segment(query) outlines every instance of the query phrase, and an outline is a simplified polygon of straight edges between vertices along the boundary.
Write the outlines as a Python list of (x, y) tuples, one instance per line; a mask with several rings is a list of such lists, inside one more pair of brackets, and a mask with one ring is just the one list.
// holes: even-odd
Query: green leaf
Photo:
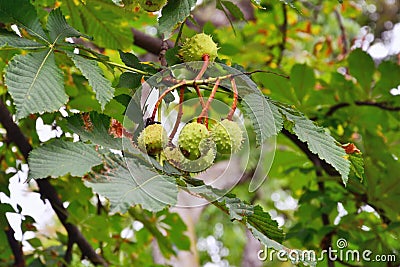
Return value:
[[(56, 9), (52, 11), (51, 11), (49, 15), (47, 25), (47, 29), (49, 32), (50, 38), (53, 43), (60, 43), (65, 42), (65, 38), (70, 37), (79, 37), (84, 35), (69, 25), (67, 23), (63, 15), (62, 14), (60, 9)], [(87, 36), (84, 37), (88, 38)]]
[(30, 2), (26, 0), (22, 0), (8, 1), (2, 0), (4, 1), (0, 1), (0, 21), (3, 23), (13, 23), (23, 27), (27, 30), (30, 34), (48, 44), (48, 38), (41, 25), (37, 16), (36, 11), (34, 7)]
[[(378, 69), (381, 74), (380, 78), (376, 84), (374, 90), (377, 90), (379, 94), (382, 93), (389, 95), (389, 93), (390, 89), (395, 88), (399, 85), (399, 80), (397, 79), (392, 78), (395, 77), (400, 77), (400, 66), (394, 62), (388, 61), (384, 61), (379, 65)], [(391, 94), (389, 97), (392, 98)]]
[(315, 77), (313, 69), (308, 66), (304, 64), (295, 64), (291, 70), (290, 79), (290, 80), (293, 86), (298, 99), (302, 102), (307, 93), (309, 92), (314, 88), (315, 84)]
[(62, 73), (58, 68), (55, 63), (53, 51), (49, 49), (45, 51), (32, 53), (25, 55), (18, 55), (14, 57), (6, 69), (5, 82), (17, 108), (16, 116), (18, 120), (32, 113), (43, 112), (52, 112), (57, 110), (67, 102), (68, 98), (64, 90), (63, 83), (63, 77)]
[(32, 40), (20, 37), (13, 32), (9, 32), (1, 29), (0, 34), (0, 47), (4, 47), (5, 46), (19, 48), (26, 50), (42, 48), (46, 48), (46, 46), (42, 44), (36, 42)]
[(129, 72), (125, 72), (121, 74), (119, 78), (119, 82), (117, 86), (119, 88), (133, 88), (131, 89), (138, 88), (140, 85), (141, 87), (141, 80), (143, 76), (144, 75), (140, 74)]
[(82, 176), (91, 170), (91, 168), (102, 163), (101, 157), (97, 152), (94, 146), (78, 142), (70, 142), (58, 139), (50, 143), (45, 144), (37, 148), (33, 149), (30, 153), (28, 161), (30, 171), (28, 176), (28, 180), (45, 178), (49, 176), (54, 178), (65, 175), (69, 173), (73, 176)]
[(230, 1), (221, 1), (222, 4), (225, 8), (229, 9), (228, 10), (236, 19), (243, 20), (245, 19), (243, 14), (239, 7)]
[(190, 192), (198, 194), (211, 202), (216, 206), (227, 213), (230, 216), (231, 220), (237, 220), (249, 227), (250, 226), (258, 230), (262, 235), (265, 240), (270, 240), (272, 239), (278, 242), (282, 242), (284, 238), (282, 229), (279, 229), (276, 221), (272, 220), (269, 214), (263, 211), (261, 207), (251, 205), (242, 201), (233, 194), (228, 194), (224, 191), (205, 185), (203, 181), (195, 179), (186, 179), (187, 184), (186, 189)]
[(121, 158), (112, 156), (107, 158), (107, 172), (101, 173), (95, 173), (91, 176), (91, 180), (85, 182), (85, 184), (93, 189), (97, 193), (109, 199), (111, 206), (111, 211), (124, 213), (132, 206), (139, 204), (145, 209), (152, 211), (159, 211), (167, 206), (176, 204), (178, 191), (174, 178), (169, 176), (159, 174), (152, 166), (144, 165), (142, 160), (135, 157), (125, 157), (125, 161)]
[(79, 55), (75, 54), (71, 52), (65, 52), (71, 58), (74, 63), (80, 70), (85, 77), (89, 82), (89, 84), (93, 89), (96, 93), (96, 99), (100, 102), (101, 107), (103, 111), (105, 106), (113, 97), (114, 93), (114, 89), (111, 85), (111, 82), (103, 76), (103, 72), (102, 70), (95, 61), (89, 60)]
[(292, 124), (292, 128), (290, 129), (301, 141), (306, 142), (311, 152), (317, 154), (322, 159), (335, 168), (341, 175), (344, 184), (346, 184), (350, 170), (350, 162), (347, 158), (345, 151), (342, 147), (338, 146), (334, 138), (327, 133), (323, 128), (316, 125), (302, 114), (290, 107), (275, 103), (286, 120)]
[(168, 40), (172, 32), (179, 24), (183, 23), (186, 18), (190, 15), (191, 8), (196, 5), (196, 0), (176, 0), (174, 1), (168, 1), (166, 6), (162, 10), (162, 15), (159, 19), (159, 29), (162, 34), (163, 32)]
[(256, 134), (257, 142), (259, 145), (270, 137), (279, 133), (282, 128), (283, 124), (282, 116), (279, 112), (276, 106), (270, 104), (263, 95), (254, 93), (250, 93), (244, 97), (242, 102), (246, 114), (252, 122), (254, 130)]
[(65, 0), (61, 6), (64, 15), (69, 15), (68, 23), (75, 28), (89, 35), (94, 37), (96, 44), (102, 47), (113, 49), (129, 49), (133, 42), (133, 36), (130, 27), (130, 19), (124, 9), (115, 5), (110, 1), (104, 0), (76, 1), (72, 0)]
[(356, 78), (358, 82), (367, 94), (369, 94), (373, 77), (373, 75), (375, 68), (374, 62), (370, 55), (360, 49), (355, 49), (357, 50), (352, 51), (348, 59), (349, 68), (349, 72), (352, 76)]
[(365, 177), (364, 166), (364, 162), (363, 158), (362, 153), (351, 153), (353, 154), (349, 154), (349, 160), (351, 163), (350, 169), (350, 173), (354, 175), (362, 181), (363, 181)]
[(80, 139), (85, 142), (89, 141), (93, 144), (100, 145), (106, 148), (122, 150), (122, 138), (115, 138), (109, 133), (110, 123), (111, 118), (105, 115), (95, 112), (91, 112), (86, 118), (84, 122), (83, 117), (80, 113), (68, 118), (68, 123), (67, 127), (75, 133), (79, 135)]
[(120, 50), (118, 51), (121, 59), (123, 63), (127, 66), (141, 70), (143, 70), (143, 67), (139, 60), (134, 54), (126, 52)]

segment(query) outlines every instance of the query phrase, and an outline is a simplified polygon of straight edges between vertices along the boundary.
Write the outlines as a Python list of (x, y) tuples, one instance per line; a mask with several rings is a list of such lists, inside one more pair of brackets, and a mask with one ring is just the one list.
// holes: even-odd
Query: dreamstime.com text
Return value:
[(364, 251), (345, 249), (348, 245), (345, 239), (341, 238), (336, 241), (337, 249), (329, 248), (321, 251), (318, 255), (314, 250), (291, 250), (285, 249), (279, 250), (275, 250), (266, 246), (264, 249), (259, 250), (257, 256), (260, 261), (271, 261), (276, 260), (284, 262), (286, 261), (290, 261), (294, 263), (303, 262), (318, 262), (327, 259), (331, 261), (350, 262), (358, 262), (362, 261), (367, 262), (394, 262), (397, 260), (395, 254), (375, 254), (370, 250), (362, 250)]

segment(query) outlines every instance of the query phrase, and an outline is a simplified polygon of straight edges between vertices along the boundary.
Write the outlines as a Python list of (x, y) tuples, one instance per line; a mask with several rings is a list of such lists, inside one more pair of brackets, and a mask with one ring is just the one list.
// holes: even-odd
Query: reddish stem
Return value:
[(230, 110), (227, 116), (228, 121), (229, 120), (232, 120), (234, 113), (237, 107), (238, 97), (238, 93), (236, 83), (234, 78), (232, 76), (231, 80), (231, 84), (233, 91), (234, 96), (232, 105)]
[(186, 87), (184, 86), (183, 85), (180, 89), (179, 102), (179, 108), (176, 121), (173, 129), (170, 135), (170, 139), (171, 141), (174, 137), (178, 129), (179, 125), (180, 124), (183, 113), (183, 105), (184, 95), (184, 91)]
[(204, 55), (203, 56), (203, 60), (204, 62), (202, 67), (200, 71), (194, 80), (196, 80), (201, 79), (201, 78), (204, 74), (207, 69), (208, 66), (210, 61), (209, 60), (209, 56), (210, 55), (206, 54)]
[(185, 84), (186, 83), (184, 79), (183, 81), (179, 82), (181, 83), (177, 85), (167, 89), (161, 94), (157, 101), (153, 110), (152, 117), (151, 115), (151, 120), (154, 121), (158, 108), (161, 103), (163, 98), (170, 92), (176, 89), (178, 85), (179, 86), (181, 86)]
[(210, 95), (208, 100), (199, 117), (197, 121), (200, 123), (202, 118), (205, 118), (205, 123), (207, 127), (208, 121), (207, 119), (208, 115), (208, 110), (212, 101), (214, 98), (218, 88), (219, 87), (220, 79), (217, 79)]
[(203, 109), (205, 106), (205, 104), (202, 94), (201, 94), (199, 85), (195, 84), (194, 87), (199, 98), (199, 101)]

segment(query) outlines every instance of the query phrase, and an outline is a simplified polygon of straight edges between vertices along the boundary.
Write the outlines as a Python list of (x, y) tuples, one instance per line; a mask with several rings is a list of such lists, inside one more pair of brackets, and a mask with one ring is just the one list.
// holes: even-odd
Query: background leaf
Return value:
[(69, 15), (69, 19), (68, 22), (75, 28), (93, 37), (97, 45), (112, 49), (129, 49), (133, 43), (133, 39), (127, 15), (134, 15), (131, 13), (127, 13), (121, 8), (115, 5), (111, 1), (101, 0), (94, 0), (83, 2), (84, 1), (65, 0), (60, 7), (65, 15)]
[(48, 43), (48, 38), (41, 26), (34, 7), (29, 1), (23, 0), (17, 0), (13, 1), (0, 1), (0, 21), (3, 23), (14, 23), (26, 29), (30, 34), (44, 42)]
[(167, 39), (174, 29), (187, 18), (190, 14), (191, 8), (195, 6), (197, 0), (176, 0), (174, 1), (168, 1), (167, 5), (163, 7), (162, 11), (162, 15), (159, 19), (159, 26), (160, 32), (165, 34)]
[(239, 7), (230, 1), (221, 1), (222, 5), (226, 8), (227, 8), (230, 13), (231, 13), (233, 17), (240, 20), (245, 20), (243, 12), (241, 11)]
[(82, 176), (91, 170), (91, 168), (102, 163), (101, 157), (96, 151), (94, 146), (78, 142), (71, 142), (60, 140), (57, 140), (43, 145), (31, 151), (29, 157), (28, 162), (30, 170), (28, 178), (31, 179), (38, 179), (45, 178), (49, 176), (53, 177), (53, 178), (65, 175), (69, 173), (73, 176)]
[(67, 102), (68, 98), (64, 91), (62, 72), (58, 68), (55, 63), (53, 51), (49, 49), (45, 51), (32, 53), (25, 55), (18, 55), (13, 58), (7, 68), (5, 78), (5, 82), (17, 108), (16, 119), (22, 118), (32, 113), (43, 112), (53, 112), (57, 110)]
[(374, 63), (370, 55), (360, 49), (356, 49), (350, 53), (348, 60), (350, 74), (357, 79), (357, 80), (368, 96), (370, 89), (372, 80), (375, 67)]
[(299, 101), (303, 102), (305, 97), (308, 92), (314, 89), (315, 83), (315, 79), (314, 70), (308, 66), (304, 64), (297, 64), (292, 67), (290, 76), (290, 80), (294, 88), (296, 94), (299, 100)]

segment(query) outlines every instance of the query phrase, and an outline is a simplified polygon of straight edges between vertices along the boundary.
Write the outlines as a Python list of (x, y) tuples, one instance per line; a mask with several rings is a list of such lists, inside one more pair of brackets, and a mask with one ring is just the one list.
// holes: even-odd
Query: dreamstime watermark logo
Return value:
[(282, 248), (278, 250), (273, 249), (266, 246), (262, 249), (258, 251), (257, 256), (260, 261), (271, 261), (275, 260), (284, 262), (289, 261), (295, 264), (302, 262), (309, 265), (314, 266), (319, 262), (327, 259), (331, 261), (348, 262), (348, 263), (353, 262), (394, 262), (397, 260), (395, 254), (375, 254), (370, 250), (363, 250), (347, 249), (348, 244), (347, 239), (341, 238), (336, 241), (336, 249), (330, 247), (319, 252), (312, 250), (303, 250), (289, 249), (282, 246)]

